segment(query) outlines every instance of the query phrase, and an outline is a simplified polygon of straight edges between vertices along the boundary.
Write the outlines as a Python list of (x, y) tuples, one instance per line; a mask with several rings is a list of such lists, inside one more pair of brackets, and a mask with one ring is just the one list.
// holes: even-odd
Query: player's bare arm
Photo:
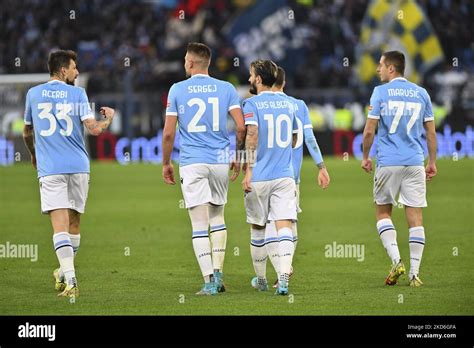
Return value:
[(166, 184), (175, 185), (176, 183), (174, 177), (174, 170), (173, 166), (171, 162), (171, 157), (176, 131), (177, 117), (167, 116), (166, 119), (163, 134), (162, 146), (163, 150), (163, 168), (162, 173), (163, 179)]
[(245, 144), (246, 152), (247, 156), (246, 159), (247, 169), (245, 172), (245, 176), (242, 182), (242, 187), (245, 192), (250, 192), (251, 190), (252, 169), (252, 165), (256, 162), (256, 153), (258, 142), (258, 126), (254, 125), (247, 125), (247, 132)]
[(426, 178), (429, 182), (437, 173), (436, 161), (437, 143), (435, 125), (434, 121), (429, 121), (424, 123), (424, 126), (426, 133), (427, 144), (429, 156), (425, 171), (426, 173)]
[(378, 120), (369, 118), (366, 123), (363, 134), (363, 157), (362, 161), (361, 166), (367, 173), (372, 173), (372, 162), (369, 156), (369, 153), (374, 140), (376, 130), (378, 122)]
[(31, 125), (25, 125), (23, 131), (23, 139), (26, 146), (31, 156), (31, 162), (35, 169), (37, 168), (36, 163), (35, 149), (34, 140), (34, 133), (33, 126)]
[(101, 107), (100, 112), (101, 115), (104, 116), (104, 119), (98, 121), (93, 118), (84, 120), (84, 124), (90, 133), (92, 135), (97, 136), (103, 133), (110, 125), (112, 121), (115, 114), (115, 110), (109, 107)]
[(246, 128), (244, 124), (244, 120), (242, 112), (240, 108), (230, 110), (230, 114), (234, 121), (236, 126), (236, 157), (234, 161), (232, 161), (230, 169), (234, 171), (230, 179), (231, 181), (235, 181), (238, 176), (239, 176), (241, 168), (241, 161), (240, 157), (243, 149), (245, 148), (245, 144)]

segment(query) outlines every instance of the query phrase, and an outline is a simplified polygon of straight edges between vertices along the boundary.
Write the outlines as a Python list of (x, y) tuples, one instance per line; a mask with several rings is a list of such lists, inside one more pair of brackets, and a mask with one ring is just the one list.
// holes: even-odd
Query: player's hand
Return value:
[(171, 163), (166, 165), (164, 163), (162, 173), (163, 179), (165, 183), (171, 185), (175, 185), (176, 183), (174, 177), (174, 169), (172, 164)]
[(35, 155), (31, 155), (31, 162), (34, 168), (37, 169), (36, 157)]
[(230, 170), (233, 170), (233, 173), (230, 179), (233, 183), (236, 180), (240, 173), (241, 167), (240, 168), (240, 163), (235, 160), (231, 161)]
[(245, 174), (247, 170), (247, 164), (245, 161), (242, 166), (242, 172)]
[(329, 185), (330, 181), (330, 178), (326, 168), (322, 168), (319, 170), (318, 177), (318, 184), (322, 189), (326, 189)]
[(372, 171), (372, 161), (369, 157), (368, 159), (363, 159), (361, 163), (361, 165), (362, 169), (366, 171), (367, 173), (371, 173)]
[(250, 170), (247, 170), (244, 178), (242, 182), (242, 187), (244, 191), (245, 192), (247, 193), (252, 191), (251, 184), (251, 180), (252, 174)]
[(115, 110), (113, 108), (107, 107), (101, 107), (100, 110), (100, 114), (106, 118), (107, 119), (113, 119), (113, 118), (115, 114)]
[(427, 181), (431, 181), (434, 176), (436, 176), (437, 172), (437, 168), (435, 163), (431, 163), (429, 161), (425, 169), (426, 177), (426, 179)]

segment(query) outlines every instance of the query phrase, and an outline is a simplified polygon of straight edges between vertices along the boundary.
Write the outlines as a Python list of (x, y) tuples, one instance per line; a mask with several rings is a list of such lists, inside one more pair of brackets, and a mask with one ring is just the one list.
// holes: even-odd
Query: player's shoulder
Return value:
[(256, 102), (260, 99), (258, 94), (253, 96), (249, 97), (245, 99), (242, 101), (242, 105), (244, 106), (248, 104), (253, 105), (255, 105), (255, 101)]

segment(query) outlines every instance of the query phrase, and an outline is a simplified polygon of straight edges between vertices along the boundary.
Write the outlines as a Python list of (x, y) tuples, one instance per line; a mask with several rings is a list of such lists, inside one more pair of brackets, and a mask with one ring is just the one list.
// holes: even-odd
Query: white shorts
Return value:
[(229, 180), (229, 164), (191, 164), (179, 168), (181, 186), (186, 208), (191, 208), (196, 206), (210, 203), (216, 205), (226, 205)]
[(263, 226), (269, 221), (282, 220), (297, 220), (297, 198), (295, 181), (291, 178), (280, 178), (275, 180), (256, 182), (251, 183), (252, 191), (244, 194), (244, 200), (247, 217), (247, 223)]
[(296, 191), (297, 207), (297, 213), (301, 213), (302, 211), (301, 207), (300, 206), (300, 184), (296, 184)]
[(41, 203), (41, 210), (43, 214), (47, 214), (50, 211), (58, 209), (72, 209), (82, 214), (85, 210), (85, 206), (88, 194), (89, 182), (89, 173), (78, 173), (76, 174), (66, 174), (50, 175), (39, 178)]
[(426, 176), (424, 166), (389, 166), (387, 167), (377, 167), (375, 172), (373, 193), (375, 203), (378, 205), (392, 204), (397, 206), (396, 196), (399, 194), (398, 202), (409, 207), (427, 207), (426, 196)]

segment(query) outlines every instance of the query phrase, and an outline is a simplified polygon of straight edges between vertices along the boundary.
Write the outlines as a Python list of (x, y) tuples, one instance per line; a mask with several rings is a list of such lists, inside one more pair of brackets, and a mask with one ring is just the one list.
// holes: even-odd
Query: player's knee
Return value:
[(223, 205), (219, 206), (211, 205), (209, 207), (209, 217), (210, 225), (212, 226), (225, 224), (224, 213), (224, 207)]

